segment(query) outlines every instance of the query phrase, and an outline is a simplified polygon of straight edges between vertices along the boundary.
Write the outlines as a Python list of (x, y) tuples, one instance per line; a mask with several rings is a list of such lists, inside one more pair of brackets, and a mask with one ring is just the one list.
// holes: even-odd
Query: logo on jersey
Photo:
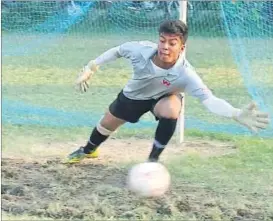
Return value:
[(201, 91), (205, 94), (206, 94), (211, 92), (209, 88), (205, 87), (200, 89), (203, 90)]
[(171, 85), (170, 81), (168, 81), (165, 77), (162, 82), (162, 84), (166, 86), (170, 86)]

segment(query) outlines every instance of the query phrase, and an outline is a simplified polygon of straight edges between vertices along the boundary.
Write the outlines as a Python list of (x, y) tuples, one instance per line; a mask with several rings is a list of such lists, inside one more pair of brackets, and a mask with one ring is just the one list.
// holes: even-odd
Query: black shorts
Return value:
[[(109, 109), (110, 113), (114, 116), (118, 118), (126, 121), (131, 123), (135, 123), (139, 121), (140, 117), (149, 111), (153, 113), (153, 110), (157, 102), (161, 99), (169, 96), (173, 94), (168, 94), (164, 95), (157, 99), (141, 100), (133, 100), (128, 98), (124, 95), (122, 91), (118, 94), (118, 95), (116, 99), (110, 104)], [(180, 94), (174, 94), (177, 95), (182, 101), (182, 95)], [(157, 118), (156, 116), (156, 120), (158, 120)]]

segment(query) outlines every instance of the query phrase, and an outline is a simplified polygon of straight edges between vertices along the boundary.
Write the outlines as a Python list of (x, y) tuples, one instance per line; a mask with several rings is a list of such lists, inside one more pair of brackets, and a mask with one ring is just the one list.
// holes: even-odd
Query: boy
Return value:
[(156, 130), (152, 149), (148, 157), (148, 161), (158, 161), (160, 155), (170, 140), (174, 133), (181, 108), (183, 99), (180, 93), (185, 92), (199, 99), (202, 104), (210, 111), (218, 115), (233, 119), (255, 132), (266, 127), (269, 123), (269, 119), (268, 114), (258, 111), (254, 103), (249, 104), (245, 109), (237, 109), (224, 100), (216, 97), (212, 93), (203, 82), (189, 63), (185, 58), (183, 54), (188, 35), (188, 28), (181, 20), (167, 20), (160, 25), (159, 30), (159, 41), (157, 45), (151, 42), (128, 42), (107, 51), (94, 60), (90, 61), (79, 74), (76, 84), (79, 86), (80, 90), (85, 92), (88, 87), (88, 82), (92, 74), (98, 70), (99, 66), (122, 57), (130, 60), (133, 68), (133, 75), (121, 92), (118, 94), (116, 99), (110, 104), (109, 110), (98, 123), (92, 132), (89, 140), (86, 145), (80, 148), (69, 155), (67, 161), (69, 163), (74, 163), (79, 162), (86, 157), (96, 157), (99, 145), (103, 142), (119, 127), (127, 122), (136, 123), (142, 115), (150, 111), (153, 113), (158, 123)]

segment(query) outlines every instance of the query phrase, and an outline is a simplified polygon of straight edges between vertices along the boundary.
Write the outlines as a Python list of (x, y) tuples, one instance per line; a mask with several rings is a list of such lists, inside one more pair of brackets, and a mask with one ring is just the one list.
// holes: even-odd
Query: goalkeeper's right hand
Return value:
[(89, 81), (91, 76), (98, 70), (99, 66), (95, 64), (95, 63), (93, 60), (89, 62), (88, 65), (84, 66), (83, 68), (78, 74), (76, 81), (76, 88), (82, 92), (86, 92), (89, 87)]
[(260, 130), (258, 129), (266, 129), (266, 128), (269, 124), (270, 123), (269, 116), (267, 113), (262, 112), (258, 110), (256, 103), (253, 102), (249, 104), (244, 108), (240, 110), (236, 110), (234, 114), (233, 115), (233, 119), (237, 121), (239, 123), (245, 126), (250, 130), (255, 133), (256, 133)]

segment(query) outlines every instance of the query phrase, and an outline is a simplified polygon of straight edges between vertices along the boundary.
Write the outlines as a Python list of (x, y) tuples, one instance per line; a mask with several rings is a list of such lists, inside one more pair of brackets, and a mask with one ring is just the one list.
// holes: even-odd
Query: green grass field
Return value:
[[(2, 129), (2, 148), (3, 152), (2, 171), (2, 202), (3, 220), (54, 220), (58, 219), (113, 220), (236, 220), (273, 220), (273, 140), (246, 136), (204, 132), (197, 128), (186, 130), (185, 141), (196, 142), (197, 152), (176, 154), (166, 152), (169, 158), (163, 161), (172, 175), (172, 186), (170, 192), (160, 199), (141, 199), (128, 192), (124, 187), (127, 170), (133, 163), (145, 160), (147, 150), (137, 141), (152, 139), (154, 128), (126, 127), (122, 128), (112, 137), (123, 145), (134, 137), (136, 143), (130, 143), (129, 146), (144, 148), (144, 154), (139, 154), (140, 158), (134, 158), (135, 151), (131, 150), (129, 160), (118, 160), (124, 149), (116, 147), (116, 158), (87, 162), (82, 165), (69, 167), (60, 163), (60, 159), (76, 146), (85, 142), (89, 136), (93, 123), (82, 126), (61, 126), (70, 116), (65, 113), (73, 112), (98, 119), (119, 91), (130, 77), (130, 68), (128, 62), (121, 59), (104, 67), (93, 77), (90, 89), (86, 94), (78, 94), (73, 87), (76, 74), (81, 66), (107, 49), (123, 42), (137, 38), (114, 36), (81, 36), (73, 35), (51, 41), (46, 54), (5, 57), (2, 58), (2, 99), (11, 102), (20, 102), (17, 106), (12, 108), (4, 115)], [(187, 50), (188, 58), (216, 95), (229, 101), (234, 105), (240, 107), (250, 101), (244, 82), (235, 65), (226, 38), (190, 38)], [(186, 116), (195, 117), (210, 125), (229, 124), (229, 120), (218, 117), (209, 113), (194, 98), (186, 97)], [(22, 122), (16, 124), (5, 122), (6, 116), (16, 119), (25, 114), (22, 104), (62, 111), (63, 115), (59, 122), (59, 126), (47, 126), (51, 118), (58, 122), (54, 116), (45, 116), (48, 112), (42, 110), (36, 115), (27, 115), (29, 119), (24, 118)], [(198, 152), (198, 144), (212, 153), (217, 150), (220, 144), (225, 146), (228, 142), (236, 149), (233, 154), (204, 155), (202, 151)], [(272, 88), (273, 78), (256, 78), (265, 83)], [(15, 35), (3, 35), (11, 41), (19, 41), (19, 37)], [(34, 38), (23, 36), (20, 40), (21, 44)], [(267, 64), (267, 59), (251, 64), (258, 68), (260, 63)], [(263, 65), (267, 72), (273, 72), (272, 65)], [(28, 120), (35, 120), (42, 123), (35, 125), (27, 124)], [(142, 119), (151, 120), (152, 115), (145, 115)], [(268, 47), (273, 47), (273, 42), (267, 41)], [(263, 44), (260, 40), (257, 44)]]

